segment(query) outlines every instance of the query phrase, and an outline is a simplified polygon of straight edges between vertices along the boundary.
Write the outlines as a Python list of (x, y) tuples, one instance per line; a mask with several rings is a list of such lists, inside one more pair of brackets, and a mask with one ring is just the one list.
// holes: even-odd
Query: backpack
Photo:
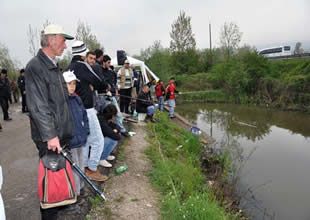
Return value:
[(77, 201), (76, 189), (72, 169), (70, 164), (63, 156), (52, 151), (47, 151), (47, 153), (41, 158), (39, 162), (38, 173), (38, 192), (41, 208), (45, 209), (72, 204)]

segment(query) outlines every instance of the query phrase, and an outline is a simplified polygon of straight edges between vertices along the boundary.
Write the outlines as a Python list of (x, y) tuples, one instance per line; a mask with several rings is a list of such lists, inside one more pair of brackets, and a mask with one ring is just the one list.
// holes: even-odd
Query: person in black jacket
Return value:
[[(26, 96), (30, 119), (31, 133), (32, 139), (38, 148), (40, 157), (44, 156), (48, 150), (51, 150), (60, 153), (62, 146), (67, 145), (70, 141), (72, 133), (72, 120), (70, 111), (67, 103), (68, 97), (68, 93), (65, 82), (56, 62), (56, 56), (61, 56), (66, 46), (65, 40), (66, 41), (74, 38), (72, 36), (65, 34), (63, 28), (57, 25), (49, 24), (41, 33), (41, 47), (36, 56), (31, 59), (27, 65), (25, 70), (26, 90)], [(57, 214), (60, 208), (52, 208), (48, 209), (41, 209), (42, 219), (57, 219)]]
[(146, 119), (146, 121), (150, 120), (151, 122), (155, 122), (155, 119), (154, 121), (153, 116), (155, 112), (155, 107), (151, 98), (148, 85), (144, 85), (141, 92), (139, 93), (136, 104), (136, 111), (139, 113), (145, 113), (147, 114)]
[(117, 145), (118, 142), (121, 138), (121, 136), (119, 128), (113, 121), (117, 113), (117, 109), (113, 104), (109, 104), (103, 111), (99, 112), (98, 116), (101, 128), (102, 131), (104, 136), (105, 136), (104, 143), (105, 144), (103, 152), (101, 156), (100, 165), (106, 167), (112, 167), (112, 163), (111, 165), (107, 160), (113, 160), (116, 158), (112, 155), (110, 155)]
[[(89, 126), (87, 114), (82, 102), (80, 98), (75, 93), (77, 79), (73, 72), (69, 71), (65, 71), (63, 74), (64, 79), (67, 84), (68, 91), (69, 95), (68, 104), (69, 104), (69, 108), (72, 114), (73, 124), (73, 129), (72, 138), (69, 145), (73, 161), (84, 171), (83, 163), (84, 159), (83, 158), (83, 150), (82, 150), (86, 143), (89, 132)], [(74, 177), (77, 195), (81, 195), (80, 194), (84, 186), (83, 181), (80, 177), (78, 173), (74, 169)]]
[(117, 109), (118, 112), (117, 113), (115, 121), (118, 126), (119, 126), (121, 130), (121, 134), (126, 137), (128, 137), (130, 136), (127, 130), (124, 126), (123, 123), (123, 119), (124, 119), (123, 115), (120, 111), (117, 101), (115, 97), (118, 96), (117, 80), (117, 76), (116, 72), (112, 69), (111, 68), (111, 60), (110, 56), (106, 55), (104, 55), (103, 58), (103, 62), (102, 66), (103, 71), (103, 75), (105, 79), (109, 86), (109, 92), (110, 90), (112, 96), (111, 97), (112, 104), (114, 104)]
[(20, 72), (20, 76), (18, 78), (18, 86), (20, 90), (20, 92), (22, 99), (22, 111), (23, 113), (28, 112), (27, 106), (26, 103), (26, 98), (25, 83), (25, 79), (24, 74), (25, 70), (23, 69), (21, 69)]
[(74, 73), (79, 80), (77, 83), (76, 92), (81, 98), (87, 113), (89, 124), (90, 133), (87, 139), (86, 147), (83, 148), (83, 153), (85, 172), (88, 177), (93, 180), (102, 182), (106, 180), (106, 176), (102, 175), (98, 169), (97, 169), (104, 146), (104, 139), (97, 116), (97, 112), (95, 108), (95, 101), (94, 103), (95, 92), (101, 85), (102, 80), (100, 78), (93, 70), (90, 65), (86, 62), (84, 62), (85, 57), (88, 50), (85, 45), (82, 41), (75, 41), (72, 45), (72, 51), (73, 57), (71, 62), (68, 68), (70, 71), (74, 71)]
[(9, 82), (7, 78), (7, 71), (6, 69), (2, 69), (1, 71), (0, 80), (0, 103), (2, 110), (3, 114), (3, 118), (5, 121), (9, 121), (12, 120), (9, 116), (8, 110), (9, 108), (9, 99), (11, 95), (10, 90), (10, 86)]

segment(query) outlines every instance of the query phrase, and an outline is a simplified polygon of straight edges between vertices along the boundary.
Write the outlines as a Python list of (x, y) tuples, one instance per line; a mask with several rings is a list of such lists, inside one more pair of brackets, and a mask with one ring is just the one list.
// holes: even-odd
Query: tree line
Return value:
[[(146, 49), (142, 49), (136, 57), (145, 61), (148, 66), (162, 79), (165, 81), (172, 76), (176, 77), (179, 86), (184, 90), (219, 90), (225, 93), (230, 100), (237, 103), (249, 102), (253, 103), (295, 108), (297, 104), (301, 108), (310, 108), (310, 60), (304, 59), (294, 60), (272, 61), (258, 54), (257, 48), (246, 45), (240, 46), (242, 34), (237, 24), (230, 22), (225, 22), (221, 28), (220, 37), (220, 46), (216, 48), (197, 49), (196, 44), (195, 37), (191, 27), (191, 16), (186, 16), (185, 12), (181, 11), (178, 17), (172, 24), (170, 35), (171, 39), (169, 48), (164, 48), (160, 41), (156, 41)], [(293, 54), (300, 54), (304, 52), (301, 43), (297, 41)]]

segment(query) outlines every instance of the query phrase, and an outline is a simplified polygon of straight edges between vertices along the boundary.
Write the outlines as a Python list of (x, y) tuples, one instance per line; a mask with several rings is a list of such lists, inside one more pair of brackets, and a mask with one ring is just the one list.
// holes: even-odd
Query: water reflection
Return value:
[(231, 151), (237, 168), (236, 174), (238, 194), (242, 197), (241, 206), (245, 208), (250, 216), (254, 219), (299, 219), (303, 220), (310, 219), (310, 206), (308, 202), (310, 198), (310, 191), (307, 189), (310, 184), (310, 115), (297, 112), (285, 112), (245, 106), (218, 104), (206, 104), (198, 103), (196, 104), (184, 104), (177, 107), (178, 112), (190, 120), (203, 130), (212, 136), (216, 140), (215, 144), (217, 148), (229, 147)]
[[(203, 114), (202, 119), (211, 125), (216, 124), (220, 126), (234, 136), (241, 137), (245, 137), (250, 140), (255, 141), (260, 140), (265, 136), (270, 133), (270, 127), (274, 125), (283, 128), (288, 129), (293, 134), (300, 134), (306, 137), (310, 137), (310, 116), (303, 113), (295, 112), (288, 112), (278, 111), (254, 107), (236, 105), (220, 104), (209, 104), (198, 103), (194, 104), (184, 104), (178, 106), (178, 111), (194, 122), (197, 122), (198, 114), (196, 113)], [(210, 132), (211, 135), (214, 132)]]

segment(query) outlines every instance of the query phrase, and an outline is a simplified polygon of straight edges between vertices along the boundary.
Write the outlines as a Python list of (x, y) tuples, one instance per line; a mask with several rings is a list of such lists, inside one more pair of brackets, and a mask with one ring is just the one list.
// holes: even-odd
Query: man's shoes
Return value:
[(109, 178), (106, 176), (101, 174), (98, 169), (95, 171), (93, 171), (86, 167), (85, 169), (85, 173), (87, 177), (88, 177), (92, 180), (100, 182), (103, 182), (107, 180)]
[(11, 118), (7, 118), (3, 120), (7, 121), (11, 121), (13, 119)]
[(150, 120), (152, 123), (156, 123), (157, 121), (154, 117), (153, 119), (153, 115), (150, 119)]
[(115, 158), (115, 156), (111, 155), (110, 154), (107, 158), (108, 161), (113, 161)]
[(126, 131), (125, 132), (121, 132), (121, 134), (125, 137), (130, 137), (129, 133)]
[(169, 115), (170, 119), (176, 118), (176, 116), (174, 115), (170, 116)]
[(104, 167), (108, 168), (112, 167), (112, 163), (111, 165), (107, 160), (100, 160), (99, 165), (100, 165)]
[(156, 123), (156, 121), (153, 117), (153, 115), (147, 115), (145, 119), (145, 122), (148, 122), (149, 121), (153, 123)]

